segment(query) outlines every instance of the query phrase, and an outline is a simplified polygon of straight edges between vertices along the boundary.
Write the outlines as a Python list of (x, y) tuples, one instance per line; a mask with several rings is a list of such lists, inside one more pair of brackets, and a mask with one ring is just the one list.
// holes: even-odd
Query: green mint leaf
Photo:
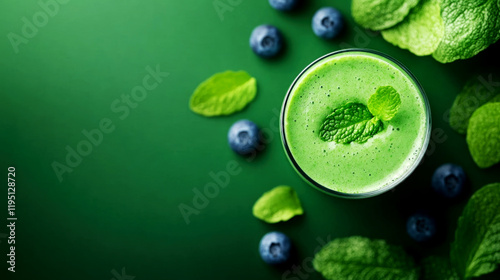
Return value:
[(410, 10), (418, 4), (419, 0), (352, 0), (352, 14), (356, 22), (362, 26), (374, 30), (380, 30), (392, 27), (403, 20), (408, 15)]
[(482, 106), (475, 111), (469, 121), (466, 140), (473, 159), (480, 168), (486, 168), (500, 162), (500, 103), (496, 102), (494, 103), (489, 103)]
[(497, 0), (441, 0), (441, 15), (444, 25), (444, 36), (435, 52), (433, 53), (433, 57), (440, 62), (445, 63), (451, 62), (460, 59), (467, 59), (474, 56), (495, 42), (500, 38), (500, 6)]
[(256, 80), (247, 73), (243, 71), (234, 72), (228, 71), (222, 73), (217, 73), (203, 82), (197, 87), (190, 100), (190, 107), (193, 112), (206, 116), (212, 116), (229, 115), (241, 110), (256, 97)]
[(406, 49), (419, 56), (431, 55), (437, 48), (444, 34), (444, 29), (442, 19), (440, 13), (440, 9), (439, 0), (420, 0), (419, 4), (411, 10), (409, 15), (399, 24), (389, 29), (383, 30), (381, 33), (385, 40), (401, 48)]
[(459, 219), (454, 241), (451, 245), (451, 250), (450, 254), (452, 263), (455, 267), (460, 276), (467, 278), (474, 277), (489, 273), (495, 270), (500, 262), (500, 183), (487, 185), (480, 189), (471, 197)]
[(359, 280), (377, 279), (392, 280), (417, 280), (419, 277), (419, 270), (417, 269), (413, 259), (400, 247), (388, 244), (383, 240), (372, 240), (363, 237), (355, 236), (353, 237), (335, 239), (324, 246), (315, 256), (313, 261), (313, 265), (316, 271), (320, 272), (326, 279), (333, 280), (350, 280), (354, 279)]
[(399, 110), (401, 103), (400, 94), (391, 86), (380, 86), (373, 95), (371, 95), (368, 101), (368, 108), (371, 113), (380, 120), (387, 121), (391, 120), (396, 114)]
[(383, 123), (379, 120), (374, 119), (366, 106), (359, 103), (350, 103), (335, 109), (331, 114), (327, 116), (320, 129), (319, 136), (324, 141), (334, 141), (343, 144), (347, 144), (352, 142), (363, 143), (383, 129)]
[(428, 280), (461, 280), (457, 273), (452, 266), (448, 258), (439, 257), (435, 256), (425, 258), (422, 262), (423, 270), (423, 279)]
[(303, 210), (296, 192), (290, 186), (278, 186), (267, 192), (262, 195), (253, 206), (253, 214), (255, 217), (268, 223), (276, 223), (282, 221), (287, 221), (297, 215), (303, 215)]
[[(465, 134), (467, 130), (470, 118), (476, 109), (489, 102), (500, 102), (500, 86), (494, 86), (490, 84), (483, 78), (480, 76), (469, 80), (456, 98), (451, 108), (449, 117), (450, 125), (457, 133)], [(488, 80), (500, 81), (500, 75), (495, 76), (491, 75)]]

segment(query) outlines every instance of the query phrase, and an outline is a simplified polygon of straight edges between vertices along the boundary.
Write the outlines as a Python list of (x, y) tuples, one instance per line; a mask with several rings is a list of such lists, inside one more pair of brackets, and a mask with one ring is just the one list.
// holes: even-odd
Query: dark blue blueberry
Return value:
[(436, 224), (435, 219), (425, 214), (419, 213), (412, 216), (408, 219), (406, 224), (407, 232), (411, 238), (418, 242), (423, 242), (431, 240), (435, 236), (436, 232)]
[(278, 54), (282, 47), (283, 43), (282, 36), (280, 32), (276, 27), (269, 25), (260, 25), (255, 28), (252, 32), (250, 39), (250, 45), (253, 51), (259, 56), (267, 58), (272, 57)]
[(312, 22), (312, 28), (315, 34), (319, 37), (326, 39), (331, 39), (337, 36), (343, 28), (344, 24), (343, 16), (337, 9), (329, 7), (325, 7), (318, 10), (313, 17)]
[(285, 263), (289, 259), (291, 250), (291, 242), (289, 238), (284, 234), (280, 232), (270, 232), (263, 236), (260, 242), (259, 249), (261, 257), (266, 264), (276, 265)]
[(289, 11), (293, 9), (296, 5), (298, 1), (299, 0), (269, 0), (270, 5), (275, 9), (277, 10), (284, 11)]
[(435, 191), (441, 195), (447, 198), (454, 198), (460, 195), (464, 190), (466, 182), (466, 175), (462, 167), (457, 165), (448, 163), (440, 166), (441, 167), (437, 168), (432, 177), (432, 186)]
[(249, 154), (256, 150), (259, 143), (259, 130), (256, 124), (251, 121), (247, 120), (241, 120), (234, 123), (231, 127), (228, 133), (228, 141), (230, 146), (232, 150), (239, 154), (244, 155)]

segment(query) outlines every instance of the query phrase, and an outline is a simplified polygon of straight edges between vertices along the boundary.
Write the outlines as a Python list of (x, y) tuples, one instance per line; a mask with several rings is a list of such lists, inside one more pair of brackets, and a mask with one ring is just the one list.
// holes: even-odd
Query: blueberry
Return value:
[(269, 0), (269, 3), (274, 9), (282, 11), (289, 11), (293, 9), (296, 5), (298, 1), (299, 0)]
[(283, 39), (280, 31), (276, 27), (269, 25), (260, 25), (255, 28), (252, 32), (250, 39), (250, 45), (253, 51), (258, 55), (262, 57), (268, 58), (277, 55), (281, 49), (283, 44)]
[(408, 219), (406, 224), (407, 232), (411, 238), (418, 242), (423, 242), (431, 240), (435, 236), (436, 232), (436, 224), (435, 219), (426, 214), (418, 213), (412, 216)]
[(259, 130), (256, 124), (251, 121), (247, 120), (241, 120), (234, 123), (231, 127), (228, 133), (228, 141), (230, 146), (232, 150), (239, 154), (244, 155), (249, 154), (256, 150), (259, 143)]
[(435, 191), (439, 194), (447, 198), (454, 198), (458, 196), (463, 192), (466, 181), (466, 175), (462, 167), (457, 165), (448, 163), (440, 166), (441, 167), (437, 168), (432, 177), (432, 186)]
[(289, 238), (284, 234), (280, 232), (270, 232), (263, 236), (260, 242), (259, 250), (262, 260), (268, 264), (276, 265), (285, 263), (290, 257), (291, 246), (291, 242)]
[(312, 21), (312, 28), (315, 34), (319, 37), (326, 39), (331, 39), (337, 36), (343, 28), (344, 24), (343, 16), (337, 9), (329, 7), (325, 7), (318, 10), (314, 15)]

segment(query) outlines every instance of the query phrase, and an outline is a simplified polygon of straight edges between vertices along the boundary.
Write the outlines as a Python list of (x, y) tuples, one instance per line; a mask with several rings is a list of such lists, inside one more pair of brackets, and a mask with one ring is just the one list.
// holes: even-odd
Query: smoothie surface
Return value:
[[(417, 85), (409, 75), (395, 63), (384, 57), (372, 53), (351, 51), (336, 54), (322, 59), (303, 73), (292, 89), (284, 108), (283, 124), (285, 141), (296, 164), (310, 178), (324, 187), (341, 193), (358, 194), (372, 192), (382, 189), (405, 176), (415, 165), (426, 141), (429, 120), (425, 101)], [(384, 129), (365, 143), (338, 144), (334, 142), (325, 142), (319, 136), (319, 130), (326, 117), (336, 108), (351, 102), (367, 104), (369, 97), (381, 86), (393, 86), (401, 96), (401, 107), (393, 119), (384, 122)]]

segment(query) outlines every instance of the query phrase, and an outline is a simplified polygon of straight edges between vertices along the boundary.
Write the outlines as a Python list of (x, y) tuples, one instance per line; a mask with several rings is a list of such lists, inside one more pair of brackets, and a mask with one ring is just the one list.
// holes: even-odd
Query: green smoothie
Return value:
[[(371, 196), (391, 188), (408, 176), (418, 164), (427, 146), (430, 127), (430, 114), (426, 98), (415, 79), (394, 60), (370, 51), (349, 50), (326, 56), (309, 66), (296, 80), (289, 91), (282, 110), (282, 135), (286, 152), (297, 171), (312, 184), (329, 193), (350, 196)], [(318, 134), (324, 120), (335, 109), (351, 102), (367, 104), (369, 98), (380, 86), (392, 86), (400, 94), (401, 106), (397, 114), (389, 121), (384, 122), (384, 129), (362, 144), (357, 143), (343, 144), (323, 141)]]

